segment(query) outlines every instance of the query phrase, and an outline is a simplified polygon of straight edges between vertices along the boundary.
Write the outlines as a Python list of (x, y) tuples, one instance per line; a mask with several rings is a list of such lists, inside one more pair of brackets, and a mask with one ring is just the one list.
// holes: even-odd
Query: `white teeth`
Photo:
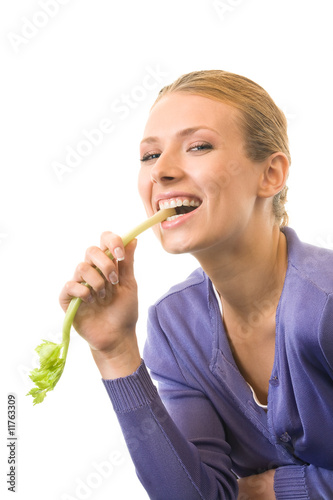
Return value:
[(169, 217), (165, 220), (170, 221), (171, 221), (175, 219), (183, 216), (187, 214), (179, 214), (177, 215), (176, 215)]
[(177, 198), (178, 199), (161, 200), (159, 203), (159, 207), (160, 209), (173, 208), (183, 206), (199, 207), (200, 203), (198, 200), (181, 199)]

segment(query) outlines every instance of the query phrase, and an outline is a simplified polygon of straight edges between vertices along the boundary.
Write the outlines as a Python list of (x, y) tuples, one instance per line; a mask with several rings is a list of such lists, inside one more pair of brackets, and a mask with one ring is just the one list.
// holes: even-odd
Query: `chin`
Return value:
[(163, 237), (161, 240), (162, 248), (168, 253), (176, 255), (177, 254), (182, 254), (191, 253), (196, 250), (195, 249), (193, 245), (189, 244), (189, 242), (188, 241), (184, 242), (184, 241), (171, 242), (163, 241)]

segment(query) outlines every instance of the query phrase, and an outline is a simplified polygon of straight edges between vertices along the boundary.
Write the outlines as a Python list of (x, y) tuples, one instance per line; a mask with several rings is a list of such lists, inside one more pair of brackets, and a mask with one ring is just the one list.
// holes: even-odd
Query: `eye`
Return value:
[(150, 152), (146, 153), (140, 159), (141, 162), (149, 161), (150, 160), (159, 158), (160, 154), (158, 153), (148, 153)]
[(209, 150), (213, 149), (213, 146), (209, 143), (197, 143), (189, 148), (188, 151), (196, 151)]

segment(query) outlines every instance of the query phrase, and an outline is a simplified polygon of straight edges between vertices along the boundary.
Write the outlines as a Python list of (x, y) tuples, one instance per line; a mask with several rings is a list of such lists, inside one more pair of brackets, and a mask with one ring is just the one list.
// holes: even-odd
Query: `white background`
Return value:
[[(218, 10), (213, 0), (124, 1), (96, 0), (63, 0), (57, 11), (48, 16), (42, 8), (43, 0), (18, 0), (0, 3), (1, 52), (0, 115), (1, 124), (0, 239), (1, 284), (1, 378), (0, 419), (1, 498), (14, 497), (6, 490), (7, 456), (7, 394), (13, 392), (17, 399), (17, 499), (54, 500), (147, 499), (146, 494), (137, 479), (110, 403), (86, 343), (73, 331), (66, 368), (58, 385), (41, 405), (33, 406), (31, 397), (24, 396), (32, 388), (27, 374), (36, 364), (34, 349), (42, 339), (59, 339), (63, 317), (58, 301), (59, 292), (90, 245), (98, 244), (100, 232), (109, 229), (122, 234), (146, 218), (137, 193), (138, 147), (149, 110), (160, 88), (186, 72), (202, 69), (223, 69), (245, 75), (262, 85), (288, 116), (292, 159), (288, 207), (291, 225), (305, 241), (333, 248), (332, 209), (332, 110), (332, 2), (328, 0), (224, 0), (228, 10)], [(189, 256), (165, 255), (151, 231), (139, 237), (136, 259), (136, 272), (140, 292), (139, 342), (144, 344), (147, 307), (173, 284), (187, 276), (198, 264)], [(83, 130), (92, 131), (106, 118), (114, 122), (114, 128), (76, 167), (59, 178), (52, 167), (53, 162), (64, 162), (69, 147), (75, 148), (84, 137)], [(130, 94), (132, 105), (121, 113), (110, 107)], [(95, 469), (103, 462), (110, 464), (116, 453), (118, 459), (104, 478)], [(146, 75), (153, 70), (161, 75), (156, 80), (148, 79), (152, 90), (142, 90)]]

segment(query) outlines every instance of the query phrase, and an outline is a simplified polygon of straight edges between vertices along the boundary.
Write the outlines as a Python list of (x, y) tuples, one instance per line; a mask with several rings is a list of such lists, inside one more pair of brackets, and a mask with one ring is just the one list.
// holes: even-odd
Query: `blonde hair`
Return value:
[[(262, 162), (272, 154), (280, 151), (286, 154), (290, 165), (291, 161), (287, 131), (287, 121), (283, 112), (279, 109), (266, 91), (260, 86), (246, 77), (221, 70), (203, 70), (184, 74), (171, 84), (161, 89), (154, 105), (164, 96), (173, 92), (183, 92), (219, 100), (240, 110), (240, 123), (245, 139), (245, 155), (253, 161)], [(285, 209), (285, 204), (287, 200), (287, 185), (273, 197), (273, 213), (276, 221), (281, 227), (288, 225), (288, 215)]]

